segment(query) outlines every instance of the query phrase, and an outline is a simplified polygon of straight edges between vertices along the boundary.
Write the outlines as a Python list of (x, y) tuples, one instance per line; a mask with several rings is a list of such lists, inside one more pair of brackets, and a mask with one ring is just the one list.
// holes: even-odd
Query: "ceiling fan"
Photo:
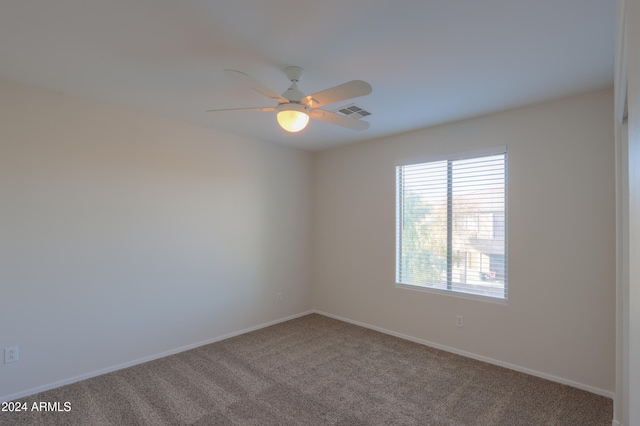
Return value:
[(307, 126), (310, 117), (322, 121), (355, 130), (366, 130), (370, 123), (319, 108), (319, 107), (370, 94), (372, 90), (371, 84), (361, 80), (353, 80), (307, 96), (299, 90), (297, 84), (300, 80), (303, 72), (302, 68), (295, 66), (289, 66), (283, 70), (292, 84), (281, 96), (272, 91), (245, 73), (234, 70), (224, 70), (226, 75), (278, 103), (277, 106), (223, 109), (210, 110), (206, 112), (234, 111), (257, 112), (255, 111), (268, 112), (277, 111), (277, 121), (282, 128), (289, 132), (297, 132), (302, 130)]

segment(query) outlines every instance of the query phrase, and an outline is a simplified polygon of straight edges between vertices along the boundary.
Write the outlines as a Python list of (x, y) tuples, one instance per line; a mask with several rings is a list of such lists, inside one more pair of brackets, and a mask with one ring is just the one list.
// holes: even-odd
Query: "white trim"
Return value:
[(301, 313), (293, 315), (227, 334), (202, 341), (138, 359), (98, 370), (55, 382), (33, 388), (20, 392), (0, 397), (0, 402), (6, 402), (18, 399), (73, 383), (126, 368), (189, 350), (257, 330), (314, 313), (314, 311), (306, 311)]
[(439, 155), (434, 155), (414, 156), (403, 159), (398, 159), (396, 162), (396, 167), (405, 166), (422, 163), (439, 161), (450, 160), (459, 160), (474, 157), (488, 156), (489, 155), (507, 153), (507, 146), (505, 145), (490, 147), (467, 151), (457, 152)]
[(628, 349), (629, 335), (629, 228), (629, 180), (628, 131), (626, 122), (628, 95), (626, 20), (626, 0), (617, 0), (617, 6), (614, 85), (615, 152), (616, 181), (615, 185), (616, 195), (616, 370), (616, 389), (613, 406), (613, 420), (612, 425), (619, 426), (628, 418), (630, 410), (629, 403), (629, 353)]
[(612, 426), (622, 426), (622, 424), (618, 422), (618, 421), (614, 419), (612, 422)]
[(615, 394), (610, 391), (598, 388), (556, 376), (490, 358), (450, 347), (407, 335), (346, 318), (324, 312), (318, 310), (314, 310), (315, 313), (373, 330), (438, 349), (506, 368), (566, 385), (613, 399)]
[(616, 44), (615, 63), (615, 78), (614, 82), (615, 100), (614, 111), (616, 120), (618, 124), (622, 123), (627, 114), (627, 60), (626, 37), (626, 7), (625, 0), (618, 0)]
[(629, 332), (628, 328), (629, 320), (629, 205), (628, 135), (627, 124), (625, 120), (621, 125), (616, 122), (615, 134), (616, 190), (616, 397), (614, 401), (614, 419), (623, 420), (623, 410), (629, 405), (628, 394), (628, 375), (629, 367), (628, 352)]

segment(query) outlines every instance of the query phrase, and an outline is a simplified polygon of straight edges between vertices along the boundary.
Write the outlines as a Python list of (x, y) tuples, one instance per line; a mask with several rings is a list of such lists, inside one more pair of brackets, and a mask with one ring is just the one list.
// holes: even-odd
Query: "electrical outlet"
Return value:
[(5, 348), (4, 353), (4, 362), (5, 364), (18, 361), (18, 357), (19, 353), (18, 350), (18, 346), (13, 346), (15, 347), (11, 347)]
[(456, 326), (459, 327), (463, 327), (463, 316), (461, 315), (456, 315)]
[(283, 296), (282, 292), (278, 292), (277, 295), (277, 302), (282, 302), (283, 300)]

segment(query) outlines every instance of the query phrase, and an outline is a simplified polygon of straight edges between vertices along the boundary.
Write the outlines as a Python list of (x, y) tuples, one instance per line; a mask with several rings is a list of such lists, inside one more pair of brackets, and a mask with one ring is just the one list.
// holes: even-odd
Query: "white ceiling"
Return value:
[[(532, 103), (612, 86), (613, 80), (615, 1), (609, 0), (133, 0), (0, 0), (0, 77), (120, 105), (268, 141), (314, 150), (380, 137)], [(369, 130), (355, 131), (313, 120), (303, 132), (289, 135), (277, 126), (274, 113), (204, 112), (211, 109), (274, 105), (272, 101), (226, 77), (224, 69), (242, 70), (279, 94), (290, 84), (281, 69), (294, 64), (306, 70), (299, 87), (306, 95), (353, 79), (367, 80), (374, 92), (353, 102), (371, 112)], [(350, 103), (346, 102), (326, 107), (330, 109)]]

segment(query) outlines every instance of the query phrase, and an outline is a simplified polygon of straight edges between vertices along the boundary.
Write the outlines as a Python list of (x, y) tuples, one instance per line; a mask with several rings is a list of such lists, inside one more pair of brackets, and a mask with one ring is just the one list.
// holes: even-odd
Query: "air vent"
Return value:
[(333, 110), (338, 114), (346, 116), (357, 119), (371, 115), (371, 113), (358, 106), (354, 104), (352, 104)]

